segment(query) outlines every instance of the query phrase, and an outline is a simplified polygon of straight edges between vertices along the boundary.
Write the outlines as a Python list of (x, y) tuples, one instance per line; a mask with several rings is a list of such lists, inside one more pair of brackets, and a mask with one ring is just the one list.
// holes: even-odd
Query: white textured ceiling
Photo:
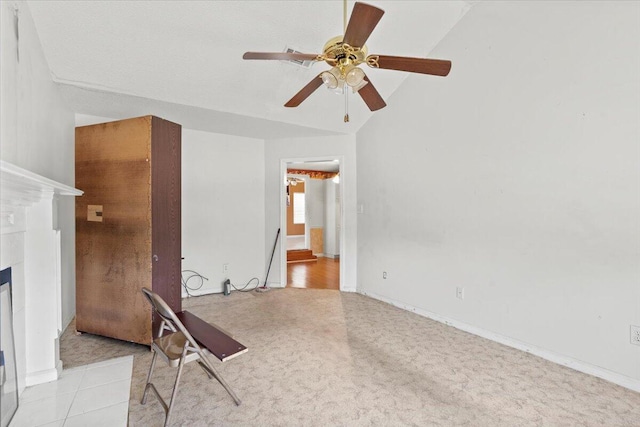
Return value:
[[(343, 1), (128, 1), (28, 1), (53, 78), (60, 86), (61, 92), (76, 112), (117, 118), (135, 115), (157, 114), (192, 128), (265, 139), (356, 132), (371, 114), (358, 95), (349, 97), (350, 123), (343, 123), (344, 99), (321, 87), (297, 108), (285, 108), (283, 104), (320, 72), (330, 67), (323, 63), (316, 63), (309, 69), (278, 61), (243, 61), (242, 56), (245, 51), (283, 51), (287, 46), (306, 53), (320, 53), (325, 42), (343, 31)], [(369, 53), (425, 57), (468, 10), (470, 3), (463, 1), (369, 1), (386, 11), (367, 43)], [(383, 98), (387, 99), (409, 74), (402, 72), (364, 68)], [(415, 78), (431, 79), (435, 85), (441, 77), (419, 75)], [(388, 101), (386, 108), (402, 108)], [(348, 1), (349, 15), (354, 1)]]

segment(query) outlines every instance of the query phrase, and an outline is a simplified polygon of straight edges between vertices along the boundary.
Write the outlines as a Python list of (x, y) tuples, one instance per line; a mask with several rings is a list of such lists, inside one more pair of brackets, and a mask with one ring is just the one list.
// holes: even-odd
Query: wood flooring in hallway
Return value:
[(339, 290), (340, 286), (339, 280), (340, 274), (340, 260), (331, 258), (318, 257), (317, 262), (311, 262), (291, 263), (287, 265), (287, 287), (300, 288), (326, 289)]

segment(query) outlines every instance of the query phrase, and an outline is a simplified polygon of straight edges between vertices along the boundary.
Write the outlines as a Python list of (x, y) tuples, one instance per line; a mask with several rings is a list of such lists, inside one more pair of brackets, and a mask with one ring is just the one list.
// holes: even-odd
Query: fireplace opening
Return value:
[(13, 327), (12, 294), (11, 268), (10, 267), (0, 271), (0, 415), (0, 426), (4, 427), (8, 426), (18, 407), (18, 387), (14, 336)]

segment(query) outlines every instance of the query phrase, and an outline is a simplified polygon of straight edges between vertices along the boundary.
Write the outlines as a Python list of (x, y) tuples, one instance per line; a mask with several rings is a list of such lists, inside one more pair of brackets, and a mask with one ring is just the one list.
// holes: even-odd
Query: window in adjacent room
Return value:
[(293, 224), (305, 224), (305, 193), (301, 192), (293, 193)]

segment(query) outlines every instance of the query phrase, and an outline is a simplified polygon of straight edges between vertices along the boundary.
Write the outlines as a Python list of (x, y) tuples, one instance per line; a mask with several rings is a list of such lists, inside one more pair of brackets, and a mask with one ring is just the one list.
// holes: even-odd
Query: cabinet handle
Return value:
[(156, 263), (159, 259), (160, 258), (156, 255), (153, 255), (153, 259)]

